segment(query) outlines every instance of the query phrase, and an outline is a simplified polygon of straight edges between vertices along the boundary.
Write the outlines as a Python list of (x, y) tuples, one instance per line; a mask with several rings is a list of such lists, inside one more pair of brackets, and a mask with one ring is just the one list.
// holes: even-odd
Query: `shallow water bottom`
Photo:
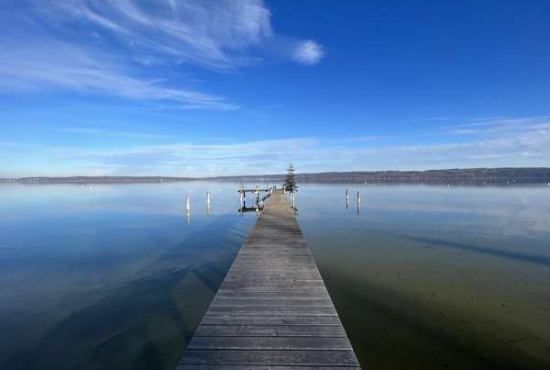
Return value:
[[(371, 203), (364, 202), (358, 214), (356, 208), (345, 210), (341, 197), (333, 203), (330, 195), (318, 212), (302, 211), (300, 222), (327, 286), (364, 369), (550, 369), (550, 283), (549, 235), (545, 228), (549, 218), (541, 219), (541, 207), (526, 201), (527, 195), (504, 189), (491, 193), (489, 189), (457, 189), (452, 195), (456, 199), (433, 199), (438, 189), (408, 188), (406, 197), (399, 192), (389, 199), (391, 189), (365, 188), (363, 195), (370, 191)], [(487, 202), (505, 194), (501, 209), (466, 207), (472, 192), (488, 194)], [(513, 203), (513, 211), (505, 208)]]
[[(320, 185), (303, 184), (297, 196), (298, 220), (364, 369), (531, 369), (550, 369), (550, 187), (456, 188), (423, 186)], [(256, 214), (238, 214), (237, 184), (203, 183), (172, 184), (72, 186), (7, 186), (0, 189), (0, 281), (0, 370), (52, 369), (173, 369), (217, 290), (239, 248), (255, 220)], [(345, 201), (345, 191), (362, 193), (361, 205)], [(205, 191), (213, 194), (213, 212), (206, 212)], [(186, 218), (184, 206), (188, 194), (192, 200), (192, 214)]]

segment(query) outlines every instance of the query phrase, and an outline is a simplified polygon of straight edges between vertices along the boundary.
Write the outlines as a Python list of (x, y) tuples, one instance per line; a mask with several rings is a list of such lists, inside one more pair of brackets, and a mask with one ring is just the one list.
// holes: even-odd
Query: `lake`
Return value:
[[(302, 184), (296, 198), (299, 222), (363, 368), (380, 369), (550, 369), (550, 186), (494, 187), (458, 187), (411, 185), (336, 185)], [(255, 213), (240, 214), (236, 183), (194, 182), (180, 183), (116, 185), (0, 185), (0, 369), (173, 369), (257, 217)], [(207, 212), (205, 192), (212, 193), (212, 213)], [(186, 218), (185, 197), (191, 196), (191, 216)], [(356, 205), (356, 191), (361, 193), (361, 206)], [(346, 206), (346, 188), (350, 193), (350, 203)]]

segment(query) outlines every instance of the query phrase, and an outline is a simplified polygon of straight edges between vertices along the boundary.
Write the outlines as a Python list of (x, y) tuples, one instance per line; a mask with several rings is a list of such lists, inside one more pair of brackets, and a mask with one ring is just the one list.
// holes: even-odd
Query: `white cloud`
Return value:
[[(136, 145), (118, 149), (93, 150), (79, 147), (39, 147), (34, 145), (10, 143), (2, 149), (3, 156), (10, 153), (18, 156), (29, 155), (33, 158), (46, 158), (51, 165), (43, 175), (97, 174), (128, 175), (163, 175), (188, 176), (226, 175), (280, 173), (287, 162), (292, 161), (302, 172), (392, 170), (415, 170), (466, 167), (499, 167), (550, 166), (550, 121), (531, 122), (528, 129), (524, 130), (491, 132), (487, 136), (466, 142), (451, 142), (442, 140), (438, 143), (417, 145), (383, 145), (384, 138), (374, 137), (375, 140), (360, 141), (349, 139), (296, 138), (292, 139), (213, 144), (177, 143), (157, 145)], [(34, 171), (30, 173), (17, 173), (17, 175), (38, 175)], [(5, 176), (14, 176), (13, 172), (8, 174), (5, 169)], [(184, 170), (191, 165), (194, 170)]]
[(468, 123), (446, 127), (445, 132), (458, 135), (474, 135), (515, 134), (520, 134), (540, 129), (546, 129), (550, 128), (550, 117), (546, 116), (541, 116), (539, 117), (511, 118), (505, 118), (478, 120), (473, 120)]
[[(256, 141), (234, 144), (209, 144), (177, 143), (161, 145), (155, 145), (133, 146), (122, 149), (106, 150), (89, 150), (81, 148), (53, 147), (45, 147), (41, 149), (45, 156), (51, 159), (54, 167), (49, 169), (50, 173), (57, 175), (61, 174), (65, 175), (78, 172), (84, 173), (92, 167), (97, 175), (99, 169), (104, 168), (103, 174), (151, 174), (189, 176), (195, 176), (257, 173), (260, 169), (268, 173), (279, 172), (282, 163), (283, 168), (289, 157), (303, 158), (309, 155), (319, 144), (319, 140), (314, 138), (289, 139)], [(184, 170), (192, 165), (193, 169)], [(265, 161), (268, 155), (270, 160)]]
[[(153, 2), (137, 0), (111, 0), (107, 1), (75, 0), (52, 1), (34, 0), (22, 0), (14, 6), (4, 6), (0, 13), (0, 88), (9, 91), (15, 89), (44, 89), (59, 88), (112, 95), (139, 100), (168, 101), (191, 109), (237, 109), (238, 106), (215, 94), (204, 93), (195, 87), (177, 85), (172, 81), (170, 72), (181, 72), (184, 64), (193, 64), (216, 71), (227, 71), (263, 60), (261, 54), (269, 51), (264, 44), (284, 44), (283, 38), (279, 38), (272, 30), (269, 10), (261, 0), (219, 0), (215, 1), (161, 0)], [(312, 41), (305, 41), (296, 57), (289, 59), (308, 65), (315, 64), (315, 53), (322, 55), (322, 47)]]
[(133, 54), (155, 54), (157, 58), (173, 61), (185, 61), (208, 67), (222, 69), (248, 63), (250, 59), (246, 53), (249, 48), (261, 44), (262, 40), (273, 35), (270, 22), (270, 13), (261, 0), (230, 0), (208, 1), (177, 0), (150, 2), (131, 0), (92, 1), (80, 0), (53, 1), (27, 0), (32, 2), (39, 15), (53, 23), (62, 26), (69, 26), (74, 23), (87, 25), (117, 38), (122, 44), (130, 45)]
[(131, 99), (143, 100), (172, 101), (190, 109), (201, 108), (228, 110), (239, 108), (235, 105), (228, 103), (221, 97), (191, 90), (169, 87), (155, 80), (149, 80), (132, 76), (131, 71), (123, 65), (110, 60), (109, 56), (97, 53), (92, 57), (80, 49), (67, 43), (49, 39), (35, 38), (33, 47), (26, 47), (31, 40), (15, 43), (0, 36), (0, 44), (6, 47), (0, 49), (0, 88), (6, 91), (21, 90), (34, 90), (53, 87), (79, 91), (105, 93)]
[(294, 60), (299, 63), (310, 66), (318, 63), (324, 56), (324, 51), (322, 46), (314, 41), (308, 40), (299, 43), (294, 52)]
[(174, 139), (174, 136), (135, 132), (133, 131), (128, 131), (114, 130), (90, 127), (57, 127), (50, 130), (62, 133), (75, 134), (75, 135), (98, 136), (118, 138), (141, 139), (156, 139), (161, 140), (170, 139)]

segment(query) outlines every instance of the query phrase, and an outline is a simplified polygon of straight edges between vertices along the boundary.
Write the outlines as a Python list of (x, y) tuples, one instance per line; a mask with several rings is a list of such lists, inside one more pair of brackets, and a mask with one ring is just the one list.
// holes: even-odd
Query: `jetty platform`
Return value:
[(359, 370), (360, 366), (300, 228), (293, 211), (283, 192), (275, 191), (271, 196), (232, 265), (221, 286), (177, 366), (177, 370), (309, 370), (317, 369), (330, 370)]

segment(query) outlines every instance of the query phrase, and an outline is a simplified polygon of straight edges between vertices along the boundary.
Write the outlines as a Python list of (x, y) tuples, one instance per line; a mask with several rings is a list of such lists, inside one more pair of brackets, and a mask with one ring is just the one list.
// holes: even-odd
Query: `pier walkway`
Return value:
[(310, 370), (316, 369), (333, 370), (360, 370), (359, 365), (346, 334), (291, 208), (282, 192), (276, 192), (271, 195), (267, 204), (240, 251), (177, 367), (177, 370)]

